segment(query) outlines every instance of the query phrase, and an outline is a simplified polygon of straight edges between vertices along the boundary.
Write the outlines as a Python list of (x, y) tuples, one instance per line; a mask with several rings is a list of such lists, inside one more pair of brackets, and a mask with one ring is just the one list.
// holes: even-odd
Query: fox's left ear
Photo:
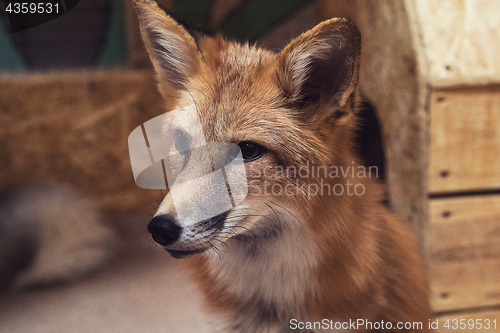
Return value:
[(354, 90), (358, 79), (361, 44), (361, 39), (359, 31), (355, 25), (347, 19), (341, 18), (335, 18), (323, 22), (298, 37), (288, 44), (280, 53), (277, 74), (277, 80), (280, 87), (284, 92), (287, 99), (299, 108), (317, 101), (332, 102), (336, 101), (341, 107), (345, 105)]

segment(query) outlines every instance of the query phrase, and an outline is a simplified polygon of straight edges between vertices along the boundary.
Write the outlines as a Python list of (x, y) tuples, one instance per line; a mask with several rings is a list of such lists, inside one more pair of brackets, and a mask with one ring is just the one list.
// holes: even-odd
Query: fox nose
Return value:
[(163, 246), (169, 245), (175, 242), (179, 237), (181, 232), (181, 228), (176, 222), (174, 217), (168, 213), (164, 215), (159, 215), (153, 218), (150, 222), (147, 227), (148, 231), (150, 232), (154, 241)]

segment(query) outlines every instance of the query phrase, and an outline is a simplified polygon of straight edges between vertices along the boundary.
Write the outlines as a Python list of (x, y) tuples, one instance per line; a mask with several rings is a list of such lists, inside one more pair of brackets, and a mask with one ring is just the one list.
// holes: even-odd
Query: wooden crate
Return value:
[(322, 0), (320, 13), (323, 19), (335, 16), (347, 16), (357, 23), (362, 33), (363, 50), (360, 83), (364, 94), (375, 106), (381, 123), (385, 152), (390, 202), (394, 210), (413, 225), (427, 254), (432, 292), (432, 305), (440, 320), (455, 318), (496, 318), (500, 323), (500, 58), (498, 54), (500, 47), (500, 2), (493, 0), (382, 0), (374, 1)]
[(434, 308), (437, 312), (496, 305), (500, 304), (499, 280), (500, 264), (500, 195), (496, 194), (491, 195), (469, 196), (434, 199), (430, 201), (430, 239), (431, 249), (429, 258), (430, 270), (430, 276), (433, 290), (432, 301)]
[(500, 86), (488, 86), (478, 88), (438, 89), (432, 92), (430, 99), (430, 130), (431, 142), (430, 146), (429, 193), (446, 193), (470, 191), (479, 191), (500, 188)]

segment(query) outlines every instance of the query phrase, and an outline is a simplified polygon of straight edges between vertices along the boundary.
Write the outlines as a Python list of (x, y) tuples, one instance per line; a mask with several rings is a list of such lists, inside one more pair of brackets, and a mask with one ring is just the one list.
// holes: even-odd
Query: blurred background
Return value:
[[(359, 151), (367, 165), (377, 165), (386, 184), (388, 205), (411, 224), (425, 252), (429, 265), (433, 307), (438, 318), (495, 319), (500, 322), (500, 116), (500, 0), (379, 0), (158, 0), (161, 5), (179, 17), (210, 32), (219, 31), (232, 38), (278, 51), (293, 38), (325, 19), (341, 16), (354, 20), (362, 32), (363, 52), (360, 83), (364, 101), (360, 111)], [(148, 56), (140, 38), (137, 18), (129, 0), (80, 0), (71, 10), (51, 21), (23, 31), (13, 33), (4, 5), (0, 2), (0, 191), (12, 191), (33, 182), (68, 185), (91, 202), (92, 210), (100, 213), (81, 233), (81, 244), (100, 224), (111, 230), (111, 235), (104, 232), (97, 241), (112, 245), (111, 256), (102, 259), (91, 274), (70, 282), (11, 290), (10, 285), (25, 268), (0, 263), (0, 270), (15, 270), (0, 297), (0, 331), (11, 332), (133, 332), (202, 332), (205, 326), (199, 314), (198, 296), (175, 261), (154, 246), (145, 231), (145, 227), (163, 193), (138, 188), (134, 183), (128, 155), (127, 138), (131, 131), (144, 122), (164, 112)], [(5, 207), (10, 207), (9, 195), (0, 195), (0, 215), (10, 216)], [(10, 229), (0, 227), (0, 242), (8, 243)], [(75, 245), (75, 259), (83, 250)]]

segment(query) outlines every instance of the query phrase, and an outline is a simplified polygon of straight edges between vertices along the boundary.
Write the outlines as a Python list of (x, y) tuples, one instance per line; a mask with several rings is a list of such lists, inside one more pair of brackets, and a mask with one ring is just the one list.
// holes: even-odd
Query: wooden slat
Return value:
[(432, 290), (432, 302), (433, 308), (436, 312), (487, 306), (500, 305), (500, 195), (488, 195), (468, 197), (439, 199), (431, 200), (430, 206), (431, 222), (429, 270)]
[(500, 86), (481, 89), (462, 89), (432, 92), (431, 101), (431, 139), (429, 177), (429, 189), (431, 193), (491, 189), (500, 187)]
[[(495, 310), (490, 310), (474, 312), (468, 312), (457, 314), (448, 314), (439, 316), (433, 320), (434, 323), (437, 319), (438, 328), (437, 332), (443, 333), (456, 332), (479, 333), (494, 332), (500, 332), (500, 309), (493, 309)], [(468, 326), (464, 329), (460, 329), (461, 321)], [(448, 322), (450, 328), (444, 327)], [(453, 329), (453, 327), (457, 327), (458, 325), (459, 329)], [(496, 318), (496, 324), (494, 321)]]
[(411, 223), (419, 238), (424, 242), (428, 220), (428, 192), (427, 187), (428, 165), (428, 140), (429, 136), (428, 119), (428, 102), (430, 87), (427, 81), (428, 73), (423, 50), (414, 24), (416, 19), (411, 1), (376, 0), (378, 1), (350, 1), (353, 11), (347, 9), (348, 4), (341, 4), (339, 10), (332, 12), (333, 15), (344, 14), (354, 19), (360, 29), (362, 37), (362, 57), (360, 75), (360, 84), (362, 92), (375, 108), (381, 126), (386, 164), (386, 178), (389, 191), (389, 204), (399, 216)]
[(419, 22), (418, 28), (422, 33), (422, 41), (425, 48), (431, 75), (432, 86), (446, 87), (457, 85), (470, 85), (500, 83), (500, 58), (497, 53), (500, 46), (500, 2), (496, 0), (464, 0), (460, 1), (452, 0), (413, 0), (416, 6)]

